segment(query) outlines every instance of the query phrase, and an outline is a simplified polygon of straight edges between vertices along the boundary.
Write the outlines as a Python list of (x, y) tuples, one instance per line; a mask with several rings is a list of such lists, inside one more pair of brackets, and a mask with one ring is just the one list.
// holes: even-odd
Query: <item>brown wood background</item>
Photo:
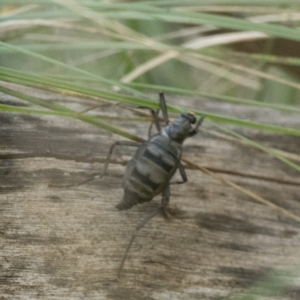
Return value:
[[(258, 281), (263, 281), (270, 270), (285, 270), (299, 262), (300, 224), (257, 202), (248, 196), (196, 170), (187, 170), (189, 181), (186, 185), (172, 186), (168, 219), (161, 216), (156, 217), (141, 230), (132, 248), (123, 270), (121, 280), (116, 281), (116, 273), (126, 246), (136, 225), (157, 206), (160, 196), (150, 203), (135, 207), (128, 211), (119, 211), (114, 207), (122, 195), (121, 181), (124, 170), (122, 163), (129, 159), (134, 150), (129, 148), (118, 149), (115, 153), (115, 163), (110, 165), (109, 176), (75, 187), (63, 189), (51, 188), (48, 184), (66, 184), (80, 182), (101, 169), (110, 144), (120, 138), (87, 124), (71, 119), (48, 116), (35, 116), (0, 113), (0, 252), (0, 299), (107, 299), (112, 300), (135, 299), (219, 299), (236, 292), (242, 292)], [(201, 132), (184, 144), (184, 158), (215, 171), (218, 175), (254, 192), (276, 204), (300, 216), (300, 177), (298, 173), (278, 160), (259, 150), (215, 135), (205, 121)], [(300, 116), (271, 110), (231, 104), (202, 99), (188, 99), (188, 105), (206, 111), (255, 121), (300, 129)], [(300, 137), (286, 136), (231, 126), (240, 133), (265, 145), (300, 155)], [(30, 94), (80, 110), (93, 105), (87, 101), (29, 89), (23, 90)], [(142, 137), (147, 138), (148, 123), (126, 122), (117, 121), (116, 124)], [(114, 105), (91, 112), (113, 116), (132, 116), (129, 112)], [(300, 285), (286, 291), (279, 299), (300, 299)], [(0, 103), (14, 103), (19, 106), (23, 101), (1, 94)], [(169, 104), (184, 104), (185, 100), (165, 95)]]

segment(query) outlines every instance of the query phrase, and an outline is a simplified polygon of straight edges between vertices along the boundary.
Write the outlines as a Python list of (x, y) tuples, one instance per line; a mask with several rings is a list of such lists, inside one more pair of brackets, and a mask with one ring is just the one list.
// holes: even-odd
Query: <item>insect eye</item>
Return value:
[(181, 117), (187, 118), (185, 119), (188, 119), (191, 124), (195, 124), (196, 122), (196, 118), (194, 114), (190, 112), (186, 112), (188, 113), (183, 113), (182, 112)]

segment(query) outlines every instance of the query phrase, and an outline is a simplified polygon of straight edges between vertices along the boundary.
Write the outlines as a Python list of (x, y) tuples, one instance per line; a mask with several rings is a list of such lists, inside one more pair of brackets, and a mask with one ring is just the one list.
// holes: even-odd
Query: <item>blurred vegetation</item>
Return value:
[[(297, 1), (263, 1), (228, 0), (210, 1), (118, 1), (30, 0), (10, 1), (3, 0), (0, 7), (1, 11), (0, 33), (2, 42), (0, 49), (0, 65), (9, 68), (44, 77), (49, 76), (66, 81), (110, 90), (113, 84), (121, 87), (129, 83), (146, 83), (151, 86), (138, 88), (144, 91), (154, 90), (157, 85), (186, 90), (193, 93), (199, 92), (210, 94), (221, 99), (227, 96), (238, 98), (241, 102), (251, 100), (273, 104), (296, 105), (300, 103), (298, 81), (300, 60), (298, 53), (300, 37), (298, 29), (300, 16), (298, 12), (300, 5)], [(58, 65), (42, 59), (34, 54), (39, 54), (70, 66)], [(4, 43), (15, 46), (15, 48), (7, 47)], [(86, 73), (76, 71), (75, 68), (86, 71)], [(133, 88), (126, 91), (134, 93)], [(101, 78), (102, 84), (98, 85)], [(178, 90), (173, 91), (178, 94)]]
[[(213, 100), (271, 108), (292, 113), (299, 113), (299, 92), (300, 86), (298, 82), (300, 61), (299, 54), (299, 15), (300, 2), (288, 0), (273, 0), (249, 1), (245, 0), (129, 1), (29, 0), (2, 0), (0, 6), (0, 69), (1, 91), (10, 94), (14, 93), (8, 83), (41, 88), (61, 93), (73, 93), (108, 100), (152, 107), (157, 107), (156, 95), (157, 91), (163, 91), (177, 95), (184, 95), (209, 98)], [(286, 128), (272, 124), (261, 124), (251, 120), (242, 120), (238, 117), (216, 115), (202, 110), (194, 111), (198, 115), (205, 114), (207, 119), (286, 134), (300, 135), (299, 128)], [(71, 111), (62, 106), (49, 107), (39, 99), (29, 101), (27, 96), (20, 93), (16, 96), (27, 102), (28, 108), (19, 109), (5, 104), (0, 104), (0, 110), (23, 113), (59, 113), (78, 118), (76, 111)], [(104, 122), (102, 125), (92, 117), (88, 117), (90, 123), (127, 137), (135, 138)], [(169, 110), (174, 113), (189, 108), (188, 99), (185, 107), (175, 107), (169, 102)], [(300, 167), (284, 158), (277, 157), (299, 171)], [(50, 111), (35, 111), (33, 104), (50, 109)], [(259, 147), (267, 152), (267, 148)]]

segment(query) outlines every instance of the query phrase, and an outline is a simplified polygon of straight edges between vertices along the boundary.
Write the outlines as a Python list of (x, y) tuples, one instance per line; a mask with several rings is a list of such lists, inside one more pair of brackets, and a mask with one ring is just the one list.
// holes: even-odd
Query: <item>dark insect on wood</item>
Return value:
[[(138, 147), (137, 151), (127, 165), (123, 181), (124, 193), (123, 197), (116, 207), (120, 210), (124, 210), (129, 209), (140, 203), (151, 201), (157, 194), (162, 194), (162, 202), (156, 211), (141, 222), (137, 227), (127, 247), (118, 271), (118, 279), (122, 269), (130, 248), (139, 230), (151, 219), (156, 215), (164, 211), (169, 202), (170, 194), (170, 184), (181, 184), (187, 182), (187, 177), (183, 166), (180, 161), (182, 153), (182, 145), (185, 139), (195, 135), (198, 131), (204, 117), (197, 120), (194, 114), (187, 112), (182, 113), (177, 119), (170, 123), (165, 100), (163, 93), (160, 93), (160, 107), (162, 111), (164, 120), (167, 126), (161, 129), (158, 118), (159, 109), (156, 113), (151, 109), (152, 114), (158, 133), (150, 137), (146, 142), (141, 144), (136, 142), (126, 141), (119, 141), (114, 143), (110, 149), (100, 177), (105, 176), (114, 147), (118, 145)], [(173, 182), (169, 182), (178, 168), (183, 181)], [(196, 124), (193, 129), (192, 124)]]

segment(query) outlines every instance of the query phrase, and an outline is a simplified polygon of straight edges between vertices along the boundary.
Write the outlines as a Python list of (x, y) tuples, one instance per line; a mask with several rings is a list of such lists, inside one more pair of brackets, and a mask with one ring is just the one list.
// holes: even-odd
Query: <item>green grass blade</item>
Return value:
[[(58, 110), (54, 110), (48, 111), (32, 109), (0, 104), (0, 111), (14, 113), (30, 114), (43, 115), (50, 115), (66, 117), (70, 117), (98, 127), (129, 139), (134, 140), (139, 142), (143, 142), (144, 140), (118, 127), (112, 125), (107, 122), (103, 121), (97, 117), (81, 114), (71, 110), (67, 108), (62, 109), (59, 106)], [(0, 91), (1, 91), (7, 94), (12, 95), (19, 98), (32, 103), (38, 104), (39, 102), (44, 107), (48, 106), (48, 104), (43, 104), (43, 100), (28, 96), (21, 93), (0, 87)]]
[(98, 79), (100, 81), (110, 85), (111, 86), (116, 86), (124, 90), (140, 96), (146, 97), (145, 95), (124, 85), (120, 83), (103, 77), (75, 67), (71, 66), (68, 65), (64, 63), (36, 53), (30, 51), (18, 46), (14, 46), (10, 44), (0, 41), (0, 45), (9, 49), (12, 49), (31, 56), (49, 63), (60, 66), (78, 73), (91, 77)]
[[(146, 106), (155, 109), (159, 108), (158, 103), (152, 101), (135, 98), (111, 92), (108, 92), (100, 90), (96, 90), (91, 88), (87, 88), (82, 86), (63, 83), (52, 82), (48, 79), (47, 84), (49, 86), (57, 87), (74, 92), (78, 92), (83, 94), (121, 102), (138, 106)], [(257, 129), (271, 131), (276, 133), (293, 135), (300, 136), (300, 130), (295, 129), (263, 124), (232, 118), (222, 116), (205, 112), (204, 111), (195, 110), (193, 112), (199, 116), (204, 115), (208, 118), (214, 121), (229, 123), (237, 125), (245, 126)], [(23, 84), (32, 84), (32, 81), (28, 82), (27, 78), (22, 78), (21, 81), (12, 76), (13, 77), (6, 77), (0, 75), (0, 79), (5, 80), (16, 83)], [(192, 109), (188, 108), (178, 107), (172, 106), (168, 106), (168, 111), (176, 113), (180, 113), (183, 111), (188, 111)], [(40, 80), (36, 78), (37, 81)]]
[(128, 83), (127, 85), (137, 88), (141, 88), (145, 89), (158, 91), (171, 92), (175, 94), (191, 96), (200, 96), (208, 98), (215, 100), (241, 104), (256, 106), (270, 108), (278, 110), (291, 112), (294, 113), (300, 113), (300, 109), (295, 106), (284, 105), (268, 103), (252, 100), (235, 97), (230, 96), (220, 95), (210, 93), (206, 93), (190, 90), (179, 88), (167, 86), (158, 85), (154, 85), (141, 83)]

